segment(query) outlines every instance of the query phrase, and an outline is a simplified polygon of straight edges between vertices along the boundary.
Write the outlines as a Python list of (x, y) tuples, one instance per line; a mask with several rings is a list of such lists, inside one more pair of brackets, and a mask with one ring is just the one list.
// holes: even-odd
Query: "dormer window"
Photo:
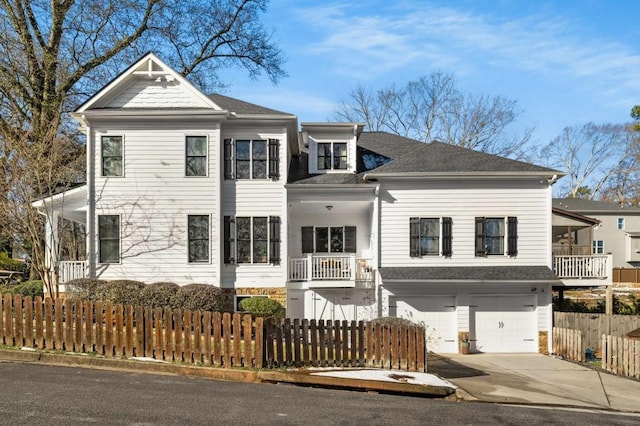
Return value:
[(348, 157), (347, 152), (347, 143), (343, 142), (323, 142), (317, 144), (318, 148), (318, 170), (346, 170), (348, 166), (347, 159)]

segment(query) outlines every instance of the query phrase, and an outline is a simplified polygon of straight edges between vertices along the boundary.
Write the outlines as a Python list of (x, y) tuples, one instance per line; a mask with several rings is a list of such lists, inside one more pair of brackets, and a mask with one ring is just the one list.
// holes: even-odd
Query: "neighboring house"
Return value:
[[(429, 350), (457, 353), (459, 340), (471, 338), (473, 349), (486, 352), (545, 352), (551, 349), (552, 312), (551, 287), (561, 284), (552, 271), (551, 186), (560, 173), (553, 170), (437, 142), (427, 144), (386, 133), (364, 131), (361, 123), (302, 123), (299, 133), (297, 117), (220, 95), (205, 96), (151, 53), (141, 59), (72, 113), (87, 136), (87, 185), (33, 204), (46, 214), (85, 223), (88, 231), (86, 262), (64, 263), (52, 256), (50, 265), (60, 265), (62, 281), (84, 275), (109, 279), (124, 278), (145, 281), (202, 282), (218, 286), (236, 298), (268, 295), (286, 304), (288, 317), (333, 320), (356, 320), (387, 316), (400, 316), (424, 323), (429, 331)], [(56, 229), (47, 229), (49, 244), (56, 244)]]
[(590, 241), (584, 240), (584, 254), (601, 255), (612, 255), (612, 268), (635, 268), (640, 267), (640, 208), (636, 207), (622, 206), (618, 204), (582, 199), (553, 198), (553, 207), (597, 219), (598, 223), (594, 225)]

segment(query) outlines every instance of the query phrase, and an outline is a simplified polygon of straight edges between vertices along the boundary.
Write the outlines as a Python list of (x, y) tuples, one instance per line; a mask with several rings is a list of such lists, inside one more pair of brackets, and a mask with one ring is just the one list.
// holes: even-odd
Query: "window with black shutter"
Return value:
[(302, 253), (313, 253), (314, 249), (314, 228), (310, 226), (308, 227), (302, 227)]
[(345, 235), (344, 252), (349, 253), (356, 253), (356, 226), (345, 226), (344, 231)]
[(420, 217), (411, 217), (410, 220), (410, 257), (420, 257)]
[(510, 256), (517, 256), (518, 252), (517, 243), (518, 237), (517, 232), (517, 228), (518, 222), (517, 217), (508, 217), (508, 245), (507, 254)]
[(279, 140), (275, 139), (269, 139), (268, 144), (268, 151), (269, 159), (268, 170), (268, 178), (278, 180), (280, 176), (279, 169)]
[(224, 264), (231, 264), (235, 263), (235, 231), (234, 226), (235, 222), (234, 218), (228, 216), (224, 216), (224, 256)]
[(281, 224), (280, 217), (272, 216), (269, 219), (269, 263), (277, 265), (280, 264), (280, 233), (281, 231), (280, 226)]
[(482, 256), (482, 257), (486, 256), (485, 230), (485, 217), (475, 217), (475, 252), (476, 256)]
[(232, 139), (224, 139), (224, 179), (229, 180), (234, 179), (233, 166), (234, 163), (233, 159), (234, 145)]
[(452, 217), (442, 217), (442, 255), (445, 257), (452, 257)]

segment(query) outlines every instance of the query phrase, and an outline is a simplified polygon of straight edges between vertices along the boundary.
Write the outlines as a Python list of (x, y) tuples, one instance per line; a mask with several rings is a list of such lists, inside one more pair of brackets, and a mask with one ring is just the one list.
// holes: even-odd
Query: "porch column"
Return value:
[(50, 273), (52, 278), (56, 276), (55, 271), (58, 267), (59, 257), (59, 213), (52, 211), (48, 211), (45, 216), (45, 265)]

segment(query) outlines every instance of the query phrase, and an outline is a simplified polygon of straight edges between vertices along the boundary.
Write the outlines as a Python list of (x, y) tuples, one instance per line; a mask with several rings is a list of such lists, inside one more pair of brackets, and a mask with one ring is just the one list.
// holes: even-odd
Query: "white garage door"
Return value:
[(535, 299), (534, 295), (507, 296), (497, 295), (479, 296), (472, 298), (470, 305), (470, 319), (471, 339), (475, 341), (475, 349), (482, 352), (492, 353), (501, 352), (538, 352), (538, 343)]
[(390, 297), (389, 302), (389, 315), (408, 319), (425, 326), (427, 333), (426, 337), (428, 351), (440, 353), (457, 353), (457, 324), (456, 319), (455, 296), (412, 296), (403, 298), (395, 297)]

